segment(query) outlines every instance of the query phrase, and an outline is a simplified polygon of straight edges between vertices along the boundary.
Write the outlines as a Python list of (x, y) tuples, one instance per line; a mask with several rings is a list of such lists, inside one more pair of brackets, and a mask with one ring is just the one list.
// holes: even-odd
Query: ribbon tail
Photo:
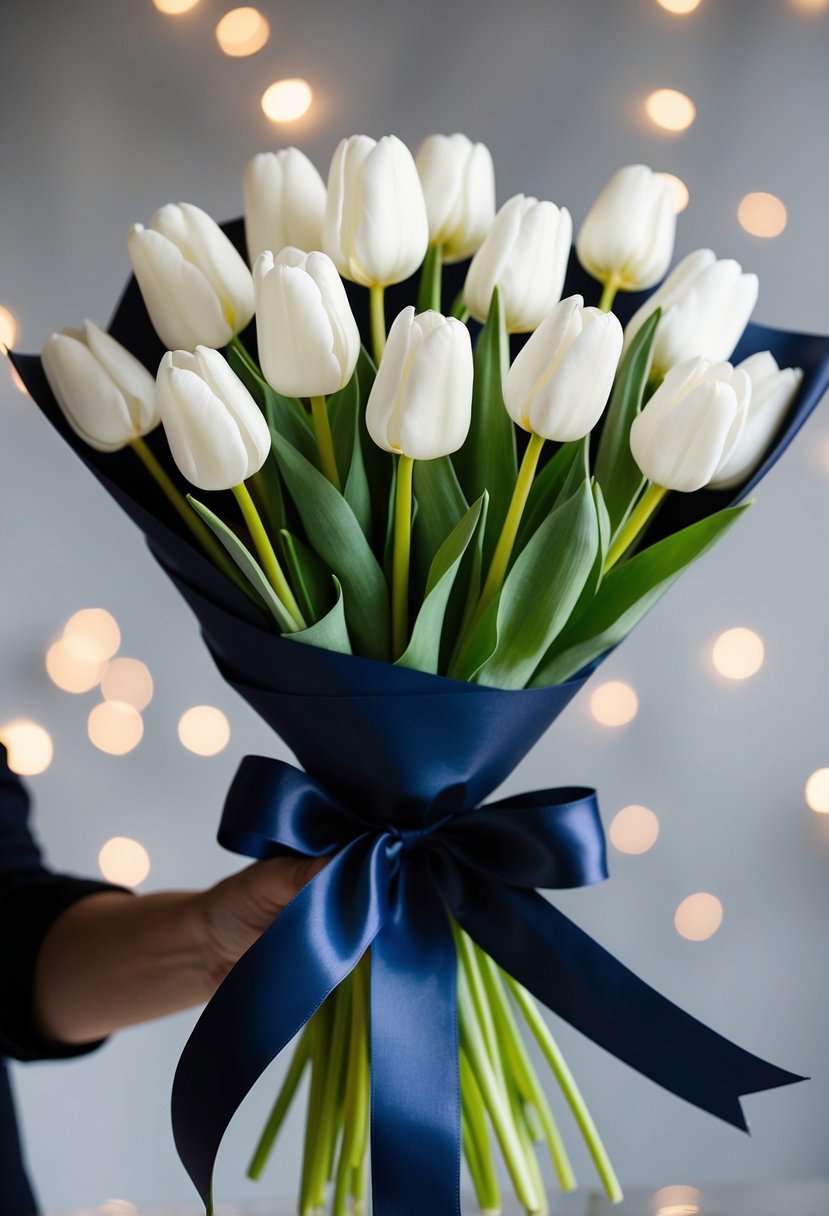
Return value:
[(460, 1216), (460, 1109), (456, 991), (457, 955), (446, 909), (428, 870), (428, 861), (410, 856), (400, 872), (399, 888), (393, 911), (372, 945), (371, 1096), (372, 1191), (374, 1216)]
[(805, 1080), (756, 1056), (712, 1030), (650, 987), (536, 892), (480, 881), (468, 873), (461, 877), (454, 874), (446, 896), (460, 924), (494, 960), (552, 1010), (599, 1045), (669, 1091), (742, 1130), (749, 1131), (739, 1097)]
[(212, 1177), (219, 1146), (233, 1115), (264, 1070), (309, 1019), (330, 992), (351, 972), (382, 926), (387, 912), (388, 864), (383, 847), (365, 836), (349, 845), (306, 885), (264, 934), (237, 963), (204, 1010), (189, 1039), (178, 1064), (172, 1092), (172, 1120), (177, 1151), (209, 1213), (212, 1209)]

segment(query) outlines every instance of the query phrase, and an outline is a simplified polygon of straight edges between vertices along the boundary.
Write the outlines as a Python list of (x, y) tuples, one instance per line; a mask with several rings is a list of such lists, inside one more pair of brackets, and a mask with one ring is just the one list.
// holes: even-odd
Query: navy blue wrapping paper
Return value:
[[(204, 1012), (181, 1058), (173, 1093), (174, 1132), (182, 1160), (209, 1207), (215, 1156), (229, 1119), (264, 1069), (368, 949), (372, 949), (372, 1130), (374, 1211), (380, 1216), (454, 1216), (459, 1210), (459, 1115), (452, 915), (492, 957), (560, 1015), (608, 1050), (668, 1089), (739, 1127), (745, 1127), (739, 1096), (801, 1079), (730, 1043), (652, 990), (542, 898), (536, 889), (585, 885), (605, 878), (604, 840), (594, 794), (589, 789), (545, 790), (481, 807), (593, 673), (591, 668), (560, 687), (513, 692), (488, 689), (364, 659), (321, 651), (273, 635), (252, 604), (199, 553), (131, 452), (105, 456), (86, 447), (67, 426), (46, 383), (38, 357), (14, 355), (14, 364), (44, 414), (145, 534), (151, 550), (193, 610), (220, 672), (289, 745), (306, 772), (255, 756), (244, 760), (227, 800), (219, 839), (236, 852), (259, 858), (287, 850), (332, 859), (236, 966)], [(670, 495), (650, 534), (656, 539), (745, 497), (785, 450), (829, 387), (829, 340), (750, 325), (735, 358), (769, 348), (781, 364), (802, 366), (805, 378), (776, 443), (758, 473), (738, 491)], [(109, 328), (153, 371), (163, 352), (132, 279)], [(573, 261), (564, 294), (580, 291), (591, 301), (599, 291)], [(389, 291), (389, 314), (414, 297), (410, 283)], [(149, 442), (184, 490), (158, 433)], [(358, 320), (364, 320), (367, 292), (350, 291)], [(240, 220), (225, 227), (240, 248), (244, 247)], [(623, 319), (641, 300), (630, 296), (618, 302)]]

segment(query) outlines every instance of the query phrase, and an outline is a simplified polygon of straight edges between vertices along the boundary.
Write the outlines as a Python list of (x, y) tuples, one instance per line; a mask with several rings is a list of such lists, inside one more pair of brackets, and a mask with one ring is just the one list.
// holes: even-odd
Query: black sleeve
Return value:
[(25, 1060), (72, 1057), (94, 1049), (98, 1043), (69, 1047), (40, 1038), (32, 1016), (32, 995), (36, 961), (41, 944), (56, 918), (77, 900), (95, 893), (120, 889), (105, 883), (57, 874), (46, 868), (29, 825), (29, 799), (23, 783), (7, 768), (5, 748), (0, 743), (0, 1055)]

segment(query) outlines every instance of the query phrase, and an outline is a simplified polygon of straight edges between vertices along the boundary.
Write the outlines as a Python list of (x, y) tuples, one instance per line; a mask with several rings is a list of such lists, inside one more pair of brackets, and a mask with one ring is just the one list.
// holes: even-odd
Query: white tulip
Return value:
[(181, 350), (165, 353), (157, 375), (157, 394), (161, 418), (174, 460), (187, 480), (204, 490), (227, 490), (238, 486), (262, 467), (271, 448), (270, 432), (259, 407), (220, 353), (200, 345), (194, 353)]
[(672, 187), (667, 177), (643, 165), (631, 165), (618, 170), (603, 188), (581, 226), (576, 243), (578, 259), (591, 275), (606, 284), (610, 282), (621, 290), (634, 291), (653, 287), (667, 272), (673, 253), (676, 224)]
[(87, 320), (83, 331), (69, 330), (51, 335), (42, 347), (43, 368), (52, 391), (72, 429), (90, 446), (100, 451), (111, 452), (116, 451), (153, 430), (159, 421), (154, 378), (134, 355), (98, 326)]
[(402, 281), (411, 276), (423, 261), (428, 246), (428, 224), (425, 201), (417, 170), (409, 149), (396, 136), (386, 136), (378, 142), (366, 136), (357, 135), (341, 141), (334, 153), (329, 174), (323, 245), (341, 275), (364, 286), (381, 287)]
[(249, 323), (254, 311), (254, 294), (251, 274), (242, 257), (216, 223), (197, 206), (167, 204), (156, 213), (148, 229), (137, 223), (131, 229), (128, 238), (129, 256), (151, 320), (162, 342), (171, 349), (194, 350), (198, 344), (218, 348), (225, 345)]
[(292, 146), (275, 152), (261, 153), (250, 159), (245, 172), (243, 186), (246, 237), (249, 261), (252, 266), (261, 252), (268, 250), (276, 252), (289, 245), (306, 252), (322, 249), (322, 235), (326, 201), (326, 187), (317, 169), (302, 151)]
[(381, 448), (413, 459), (427, 460), (450, 454), (462, 446), (470, 427), (473, 378), (473, 364), (471, 342), (467, 327), (455, 319), (430, 310), (416, 316), (414, 307), (410, 306), (402, 311), (392, 324), (385, 351), (367, 405), (366, 424), (372, 439)]
[(703, 359), (692, 359), (671, 370), (632, 424), (630, 435), (631, 451), (641, 470), (650, 481), (665, 489), (692, 492), (708, 484), (731, 458), (743, 434), (751, 396), (751, 381), (746, 371), (734, 368), (728, 363), (711, 364)]
[(582, 296), (572, 296), (557, 304), (530, 338), (509, 369), (504, 384), (505, 405), (512, 419), (523, 428), (548, 440), (564, 442), (580, 439), (591, 431), (601, 415), (610, 393), (621, 353), (623, 336), (620, 321), (613, 315), (591, 307), (584, 308)]
[(466, 135), (456, 134), (449, 136), (435, 134), (427, 138), (420, 147), (415, 158), (424, 193), (429, 224), (429, 242), (442, 248), (445, 262), (455, 262), (469, 257), (480, 247), (495, 217), (495, 184), (493, 160), (488, 148), (483, 143), (473, 143)]
[(510, 199), (501, 207), (485, 239), (473, 258), (465, 281), (464, 296), (471, 315), (481, 322), (486, 321), (494, 288), (498, 288), (508, 332), (527, 332), (536, 329), (561, 297), (568, 261), (572, 236), (572, 220), (566, 208), (519, 194)]
[(718, 260), (712, 250), (702, 249), (694, 252), (682, 259), (664, 282), (632, 317), (625, 331), (626, 349), (657, 306), (662, 309), (653, 348), (653, 371), (662, 376), (672, 367), (693, 357), (701, 357), (715, 363), (730, 358), (746, 326), (757, 299), (759, 287), (757, 275), (743, 273), (740, 264), (730, 259)]
[(739, 442), (728, 459), (721, 463), (716, 475), (710, 482), (711, 487), (717, 489), (731, 489), (748, 479), (762, 461), (772, 440), (779, 429), (802, 382), (803, 374), (800, 369), (792, 368), (780, 369), (770, 351), (755, 353), (739, 364), (738, 368), (748, 374), (752, 384), (752, 390), (745, 429)]
[(361, 340), (342, 281), (329, 257), (321, 252), (304, 253), (288, 246), (275, 257), (271, 252), (262, 252), (254, 268), (258, 344), (261, 366), (268, 383), (281, 394), (294, 397), (312, 397), (332, 394), (344, 387), (351, 378), (359, 356)]

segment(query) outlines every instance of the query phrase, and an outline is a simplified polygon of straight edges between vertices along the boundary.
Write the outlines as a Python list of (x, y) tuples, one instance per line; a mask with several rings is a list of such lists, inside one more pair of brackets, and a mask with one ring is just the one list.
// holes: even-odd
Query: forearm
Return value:
[(172, 1013), (208, 999), (215, 985), (205, 947), (198, 896), (183, 892), (167, 892), (136, 897), (117, 892), (104, 892), (79, 900), (57, 919), (44, 940), (38, 956), (33, 989), (33, 1013), (41, 1035), (58, 1043), (77, 1044), (102, 1038), (119, 1028)]

